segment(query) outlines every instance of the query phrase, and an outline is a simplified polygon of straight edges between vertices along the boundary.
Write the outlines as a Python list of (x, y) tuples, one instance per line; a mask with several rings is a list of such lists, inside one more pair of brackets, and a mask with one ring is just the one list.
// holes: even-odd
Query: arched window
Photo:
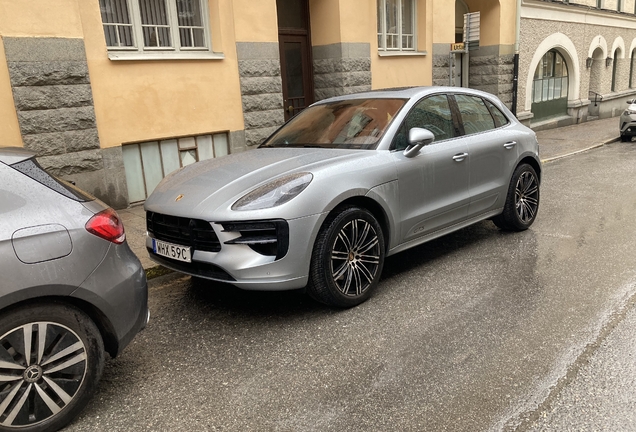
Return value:
[(617, 67), (619, 52), (618, 48), (614, 53), (613, 55), (612, 70), (612, 78), (611, 91), (614, 92), (618, 89), (616, 89), (617, 83)]
[(632, 51), (632, 54), (630, 60), (630, 67), (629, 84), (629, 88), (634, 88), (636, 81), (634, 78), (635, 67), (636, 57), (635, 59), (636, 53), (636, 49)]
[(555, 50), (549, 50), (543, 57), (539, 63), (534, 73), (533, 88), (533, 104), (532, 111), (535, 115), (535, 119), (553, 116), (566, 113), (569, 81), (567, 64), (561, 54)]

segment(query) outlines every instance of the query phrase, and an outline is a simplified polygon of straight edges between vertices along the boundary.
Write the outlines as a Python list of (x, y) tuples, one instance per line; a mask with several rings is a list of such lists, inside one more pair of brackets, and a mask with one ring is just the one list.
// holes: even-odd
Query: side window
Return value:
[(500, 127), (505, 125), (509, 123), (509, 121), (507, 117), (493, 104), (490, 101), (486, 100), (486, 104), (495, 120), (496, 127)]
[(395, 138), (394, 147), (398, 150), (402, 150), (408, 146), (408, 132), (411, 128), (416, 127), (428, 129), (434, 134), (436, 142), (448, 139), (455, 136), (454, 128), (450, 106), (446, 95), (434, 95), (423, 99), (414, 106), (409, 113)]
[(473, 96), (459, 94), (455, 94), (455, 98), (461, 115), (461, 120), (466, 135), (477, 133), (493, 129), (495, 128), (495, 123), (493, 117), (481, 98)]

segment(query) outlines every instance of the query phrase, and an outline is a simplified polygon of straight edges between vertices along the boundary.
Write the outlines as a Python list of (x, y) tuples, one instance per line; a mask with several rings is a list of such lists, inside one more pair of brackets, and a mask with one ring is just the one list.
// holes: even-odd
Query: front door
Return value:
[(406, 146), (405, 140), (411, 128), (418, 127), (430, 130), (435, 136), (435, 141), (421, 149), (420, 153), (411, 158), (405, 157), (401, 151), (392, 153), (395, 159), (398, 178), (401, 222), (401, 241), (407, 242), (423, 235), (431, 233), (466, 219), (469, 202), (469, 179), (468, 150), (466, 141), (459, 137), (453, 119), (449, 103), (446, 95), (441, 94), (425, 98), (413, 107), (406, 118), (398, 137), (404, 136), (404, 142), (396, 146), (397, 151)]
[(285, 116), (285, 121), (292, 117), (314, 101), (313, 90), (313, 73), (309, 25), (308, 0), (277, 0), (277, 9), (279, 33), (279, 44)]

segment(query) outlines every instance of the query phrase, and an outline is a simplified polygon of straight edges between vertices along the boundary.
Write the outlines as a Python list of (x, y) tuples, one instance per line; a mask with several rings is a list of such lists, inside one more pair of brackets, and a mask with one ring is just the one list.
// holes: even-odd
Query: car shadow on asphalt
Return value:
[[(243, 290), (227, 284), (191, 277), (186, 283), (185, 297), (186, 307), (197, 309), (203, 313), (224, 313), (255, 317), (261, 316), (286, 318), (314, 314), (336, 314), (344, 310), (320, 304), (306, 295), (303, 289), (287, 291), (253, 291)], [(387, 258), (376, 294), (389, 286), (388, 281), (394, 277), (410, 271), (489, 238), (509, 234), (499, 230), (489, 221), (484, 221)]]

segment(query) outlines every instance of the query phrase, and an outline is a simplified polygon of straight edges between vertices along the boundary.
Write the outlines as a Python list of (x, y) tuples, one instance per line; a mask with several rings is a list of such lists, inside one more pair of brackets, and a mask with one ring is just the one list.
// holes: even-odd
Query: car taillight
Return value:
[(126, 237), (123, 224), (117, 214), (113, 209), (109, 208), (96, 214), (86, 223), (85, 227), (87, 231), (99, 237), (117, 244), (120, 244), (124, 242)]

